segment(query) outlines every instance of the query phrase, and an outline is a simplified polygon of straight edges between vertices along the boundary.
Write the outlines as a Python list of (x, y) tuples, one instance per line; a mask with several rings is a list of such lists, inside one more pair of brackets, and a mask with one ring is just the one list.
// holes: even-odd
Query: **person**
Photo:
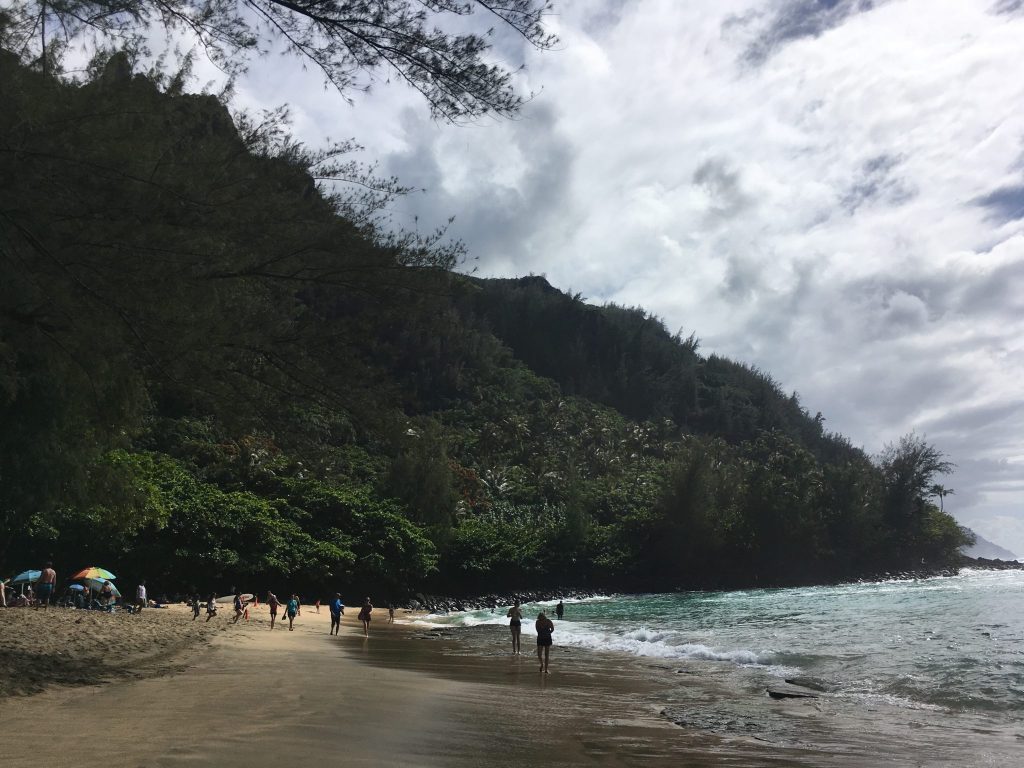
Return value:
[(47, 562), (45, 567), (40, 575), (37, 596), (38, 600), (36, 607), (42, 604), (45, 611), (49, 606), (50, 601), (53, 595), (56, 583), (56, 573), (52, 566), (52, 562)]
[(297, 594), (293, 594), (289, 600), (286, 607), (286, 613), (289, 624), (289, 630), (293, 632), (293, 622), (299, 611), (300, 602)]
[(372, 603), (370, 597), (366, 597), (359, 613), (358, 618), (362, 622), (364, 630), (364, 637), (368, 637), (368, 629), (371, 618), (371, 614), (373, 609)]
[(521, 655), (521, 628), (522, 614), (519, 602), (516, 601), (511, 609), (509, 609), (506, 616), (510, 618), (510, 630), (512, 638), (513, 655)]
[(268, 590), (267, 597), (267, 603), (270, 613), (270, 629), (273, 630), (276, 620), (278, 609), (280, 602), (274, 593)]
[(104, 582), (100, 592), (100, 603), (103, 608), (110, 610), (113, 599), (113, 588), (110, 582)]
[(200, 613), (200, 599), (198, 594), (193, 594), (191, 597), (191, 606), (193, 613), (193, 622), (199, 617)]
[(0, 607), (7, 608), (6, 589), (6, 581), (0, 578)]
[(207, 617), (206, 621), (209, 622), (217, 613), (216, 593), (211, 593), (208, 598), (206, 607), (207, 613)]
[(146, 582), (142, 580), (137, 587), (137, 591), (135, 603), (135, 613), (140, 613), (147, 604), (147, 599)]
[(537, 654), (540, 665), (540, 671), (546, 674), (549, 673), (548, 667), (549, 655), (552, 644), (552, 634), (554, 630), (554, 625), (552, 621), (546, 617), (545, 612), (540, 612), (535, 623), (535, 627), (537, 634)]
[(560, 620), (563, 618), (564, 612), (564, 603), (560, 600), (555, 608), (556, 617)]
[(393, 625), (394, 621), (395, 609), (393, 603), (389, 603), (388, 608), (389, 618), (388, 623)]
[(335, 598), (330, 602), (331, 624), (330, 634), (340, 634), (340, 624), (343, 607), (340, 593), (336, 593)]
[(243, 601), (240, 592), (236, 590), (234, 597), (233, 605), (235, 613), (232, 623), (237, 623), (242, 616), (245, 610)]
[(317, 599), (314, 604), (315, 609), (317, 614), (321, 613), (320, 612), (320, 599)]

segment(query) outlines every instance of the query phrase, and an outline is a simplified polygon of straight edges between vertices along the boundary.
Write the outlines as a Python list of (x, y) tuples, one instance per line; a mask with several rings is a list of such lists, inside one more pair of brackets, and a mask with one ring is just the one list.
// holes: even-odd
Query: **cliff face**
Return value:
[(995, 559), (1006, 561), (1013, 561), (1018, 559), (1017, 555), (1004, 548), (985, 539), (976, 533), (971, 531), (976, 540), (974, 544), (961, 547), (960, 552), (968, 557), (974, 558)]

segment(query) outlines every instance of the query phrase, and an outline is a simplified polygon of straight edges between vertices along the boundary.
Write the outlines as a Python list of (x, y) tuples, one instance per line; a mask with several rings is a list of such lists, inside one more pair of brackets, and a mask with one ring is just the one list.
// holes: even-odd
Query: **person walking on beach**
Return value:
[(199, 617), (200, 613), (200, 599), (198, 594), (193, 594), (191, 597), (191, 606), (193, 613), (193, 622)]
[(521, 646), (520, 642), (522, 615), (519, 602), (517, 600), (511, 609), (509, 609), (506, 616), (510, 618), (510, 630), (512, 638), (513, 655), (521, 655)]
[(315, 609), (317, 614), (321, 613), (320, 612), (320, 599), (317, 599), (314, 604)]
[(289, 600), (286, 607), (286, 613), (289, 624), (289, 630), (293, 632), (293, 622), (299, 611), (299, 606), (300, 604), (298, 594), (293, 594)]
[(53, 563), (47, 563), (43, 571), (39, 576), (39, 588), (36, 594), (37, 599), (36, 608), (42, 604), (44, 612), (50, 606), (50, 598), (53, 597), (53, 591), (57, 586), (57, 573), (53, 568)]
[(334, 598), (329, 605), (331, 617), (331, 629), (329, 634), (340, 634), (340, 625), (343, 606), (340, 593), (336, 593)]
[(137, 592), (136, 596), (134, 613), (141, 613), (147, 602), (146, 581), (141, 581), (137, 587)]
[(389, 602), (388, 609), (389, 614), (389, 618), (388, 623), (393, 625), (394, 621), (395, 609), (393, 603)]
[(217, 614), (216, 593), (211, 593), (208, 598), (206, 610), (207, 610), (207, 616), (206, 621), (208, 622)]
[(554, 630), (554, 625), (552, 621), (546, 617), (545, 612), (540, 612), (535, 623), (535, 627), (537, 634), (537, 654), (540, 665), (540, 671), (546, 674), (549, 673), (548, 667), (549, 655), (552, 644), (552, 634)]
[(359, 620), (362, 622), (364, 630), (364, 636), (368, 638), (368, 629), (371, 619), (371, 615), (373, 608), (370, 597), (366, 597), (358, 616)]
[(233, 605), (235, 613), (232, 623), (237, 623), (242, 616), (245, 610), (244, 604), (240, 592), (236, 590), (234, 597)]
[(267, 597), (267, 602), (270, 613), (270, 629), (273, 631), (276, 620), (278, 609), (280, 602), (274, 593), (268, 590)]
[(556, 617), (560, 620), (562, 620), (564, 613), (564, 603), (560, 600), (555, 608)]

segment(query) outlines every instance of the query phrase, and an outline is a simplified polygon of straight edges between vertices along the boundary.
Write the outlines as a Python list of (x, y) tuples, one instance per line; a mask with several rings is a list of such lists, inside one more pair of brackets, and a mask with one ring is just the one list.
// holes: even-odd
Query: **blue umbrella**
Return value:
[(28, 570), (18, 575), (11, 580), (11, 584), (22, 583), (29, 583), (38, 581), (41, 576), (41, 571), (37, 570)]
[(69, 587), (70, 590), (75, 591), (84, 591), (85, 587), (79, 584), (71, 584)]

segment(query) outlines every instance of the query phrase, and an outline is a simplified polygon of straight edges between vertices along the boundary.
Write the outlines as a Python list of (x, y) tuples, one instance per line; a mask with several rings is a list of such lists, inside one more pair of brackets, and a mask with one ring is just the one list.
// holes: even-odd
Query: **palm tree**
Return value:
[(953, 495), (956, 493), (953, 489), (948, 489), (939, 484), (931, 485), (930, 491), (930, 495), (939, 497), (940, 503), (940, 512), (944, 512), (943, 503), (944, 496)]

